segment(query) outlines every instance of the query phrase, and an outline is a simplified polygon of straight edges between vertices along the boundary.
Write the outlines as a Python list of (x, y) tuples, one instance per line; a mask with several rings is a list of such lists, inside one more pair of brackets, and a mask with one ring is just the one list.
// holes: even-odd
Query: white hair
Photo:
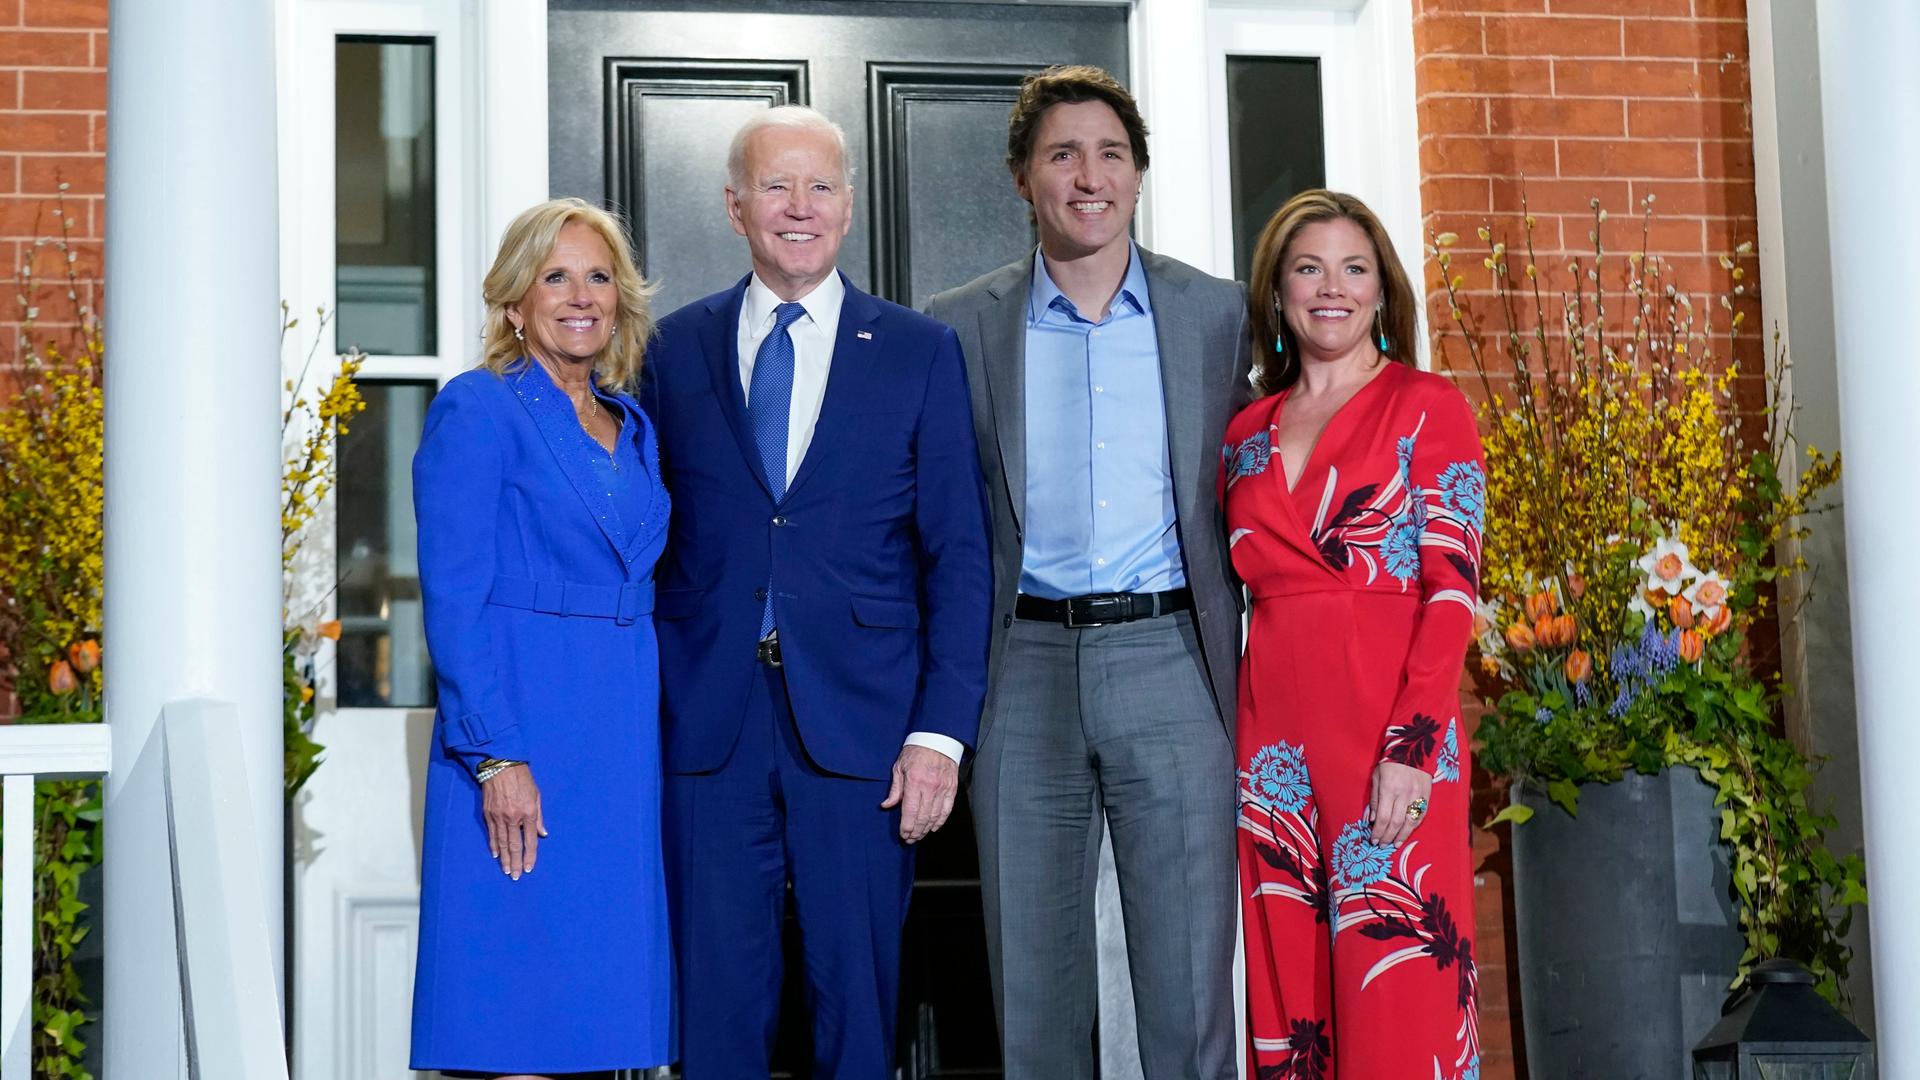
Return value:
[(730, 143), (727, 160), (729, 183), (736, 193), (744, 192), (747, 186), (746, 167), (746, 150), (748, 142), (755, 133), (768, 128), (784, 128), (820, 131), (830, 135), (836, 144), (842, 165), (842, 183), (851, 185), (855, 169), (850, 160), (846, 136), (841, 126), (816, 110), (802, 105), (787, 104), (773, 107), (757, 112), (736, 131)]

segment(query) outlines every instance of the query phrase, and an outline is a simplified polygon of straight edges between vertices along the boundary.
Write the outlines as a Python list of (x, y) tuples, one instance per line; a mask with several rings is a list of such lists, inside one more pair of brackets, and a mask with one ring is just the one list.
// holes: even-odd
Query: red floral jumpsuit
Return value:
[[(1468, 739), (1458, 720), (1461, 672), (1472, 629), (1484, 515), (1485, 479), (1474, 414), (1448, 380), (1390, 362), (1331, 418), (1290, 492), (1272, 446), (1285, 392), (1254, 402), (1229, 424), (1220, 480), (1234, 566), (1253, 596), (1247, 651), (1240, 673), (1237, 729), (1239, 858), (1247, 958), (1250, 1078), (1258, 1080), (1479, 1080), (1468, 802)], [(1383, 760), (1420, 768), (1434, 777), (1428, 812), (1407, 841), (1394, 847), (1372, 843), (1367, 816), (1373, 771)]]

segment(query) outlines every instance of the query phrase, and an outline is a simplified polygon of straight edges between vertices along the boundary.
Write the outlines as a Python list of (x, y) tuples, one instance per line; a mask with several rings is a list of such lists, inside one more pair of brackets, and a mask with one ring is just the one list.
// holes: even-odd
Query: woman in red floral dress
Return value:
[(1486, 486), (1472, 408), (1448, 380), (1413, 368), (1416, 299), (1379, 219), (1352, 196), (1312, 190), (1294, 198), (1267, 224), (1256, 251), (1250, 296), (1260, 397), (1229, 425), (1220, 480), (1234, 566), (1254, 597), (1238, 707), (1239, 846), (1248, 977), (1249, 1077), (1258, 1080), (1479, 1080), (1468, 806), (1468, 747), (1458, 708), (1460, 677), (1474, 618)]

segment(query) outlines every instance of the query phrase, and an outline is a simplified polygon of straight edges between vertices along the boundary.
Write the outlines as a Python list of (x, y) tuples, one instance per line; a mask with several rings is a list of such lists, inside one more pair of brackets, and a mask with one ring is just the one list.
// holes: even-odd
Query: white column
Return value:
[(548, 0), (490, 0), (480, 6), (480, 47), (481, 113), (475, 128), (482, 155), (482, 225), (475, 281), (489, 266), (504, 230), (519, 213), (549, 197), (547, 20)]
[(1150, 134), (1150, 161), (1140, 206), (1141, 239), (1150, 249), (1212, 273), (1232, 274), (1231, 252), (1216, 252), (1214, 202), (1216, 194), (1210, 114), (1207, 4), (1202, 0), (1135, 0), (1129, 27), (1132, 57), (1131, 89), (1139, 103)]
[(106, 673), (114, 766), (106, 786), (104, 1034), (107, 1076), (183, 1076), (180, 998), (158, 725), (164, 704), (191, 696), (234, 703), (241, 718), (240, 748), (261, 869), (258, 882), (276, 968), (281, 964), (282, 855), (279, 508), (278, 284), (273, 1), (269, 0), (114, 0), (109, 9), (108, 107), (113, 126), (108, 161), (106, 451)]
[(1920, 206), (1909, 178), (1920, 174), (1920, 71), (1910, 61), (1920, 50), (1920, 9), (1904, 3), (1820, 0), (1817, 7), (1837, 358), (1860, 754), (1881, 1076), (1920, 1076), (1920, 959), (1920, 828), (1912, 800), (1911, 739), (1916, 717), (1910, 670), (1920, 650), (1920, 578), (1913, 573), (1909, 550), (1920, 529), (1920, 506), (1910, 496), (1914, 465), (1911, 434), (1920, 409), (1920, 365), (1914, 358), (1912, 254), (1920, 247)]

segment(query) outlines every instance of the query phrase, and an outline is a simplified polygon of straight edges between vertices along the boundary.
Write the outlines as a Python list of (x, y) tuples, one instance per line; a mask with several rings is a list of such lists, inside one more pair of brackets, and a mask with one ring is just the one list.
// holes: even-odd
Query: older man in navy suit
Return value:
[(954, 331), (915, 312), (862, 293), (834, 268), (839, 247), (851, 224), (852, 194), (842, 131), (815, 111), (790, 105), (761, 113), (736, 135), (729, 156), (728, 217), (751, 248), (752, 274), (662, 320), (641, 397), (658, 428), (665, 479), (674, 501), (670, 538), (657, 575), (669, 884), (679, 975), (683, 1072), (687, 1080), (727, 1080), (768, 1075), (782, 978), (781, 926), (791, 883), (814, 1016), (815, 1077), (865, 1080), (892, 1077), (901, 931), (912, 881), (912, 844), (943, 824), (953, 804), (961, 755), (974, 738), (984, 696), (991, 584), (986, 508), (962, 357)]

